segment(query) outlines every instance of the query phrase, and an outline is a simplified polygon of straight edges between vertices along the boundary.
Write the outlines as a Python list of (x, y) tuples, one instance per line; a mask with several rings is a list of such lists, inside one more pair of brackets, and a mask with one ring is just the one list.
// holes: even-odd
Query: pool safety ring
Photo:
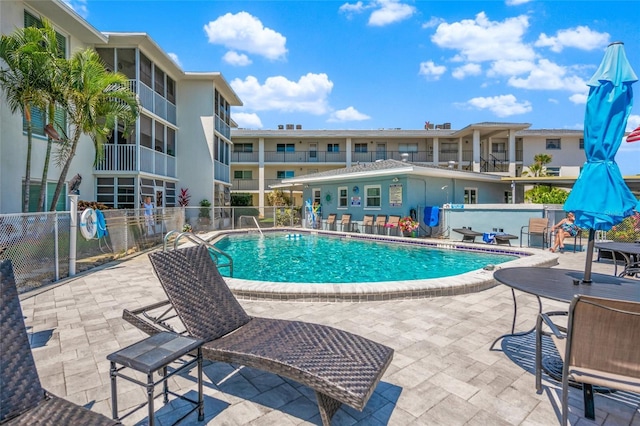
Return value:
[(88, 208), (82, 212), (80, 220), (80, 231), (83, 237), (88, 240), (93, 239), (97, 231), (97, 215), (94, 209)]

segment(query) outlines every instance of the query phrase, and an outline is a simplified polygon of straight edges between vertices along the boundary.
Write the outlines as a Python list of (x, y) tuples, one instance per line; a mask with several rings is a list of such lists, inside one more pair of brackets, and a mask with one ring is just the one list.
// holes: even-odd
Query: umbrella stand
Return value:
[(592, 283), (591, 277), (592, 263), (594, 247), (595, 233), (595, 229), (591, 228), (589, 231), (588, 241), (587, 248), (585, 264), (585, 273), (582, 282), (586, 284)]

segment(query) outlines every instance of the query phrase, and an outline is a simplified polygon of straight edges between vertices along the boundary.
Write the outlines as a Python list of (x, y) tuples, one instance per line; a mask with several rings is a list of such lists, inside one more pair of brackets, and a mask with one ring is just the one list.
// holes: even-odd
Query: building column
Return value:
[(346, 154), (346, 167), (350, 167), (352, 164), (352, 139), (350, 138), (346, 138), (346, 148), (345, 146)]
[(433, 157), (432, 161), (435, 166), (439, 165), (439, 138), (435, 137), (434, 139), (433, 137), (433, 147), (432, 145), (433, 151)]
[(479, 130), (474, 130), (473, 133), (472, 150), (473, 150), (472, 154), (473, 162), (473, 172), (480, 172), (480, 165), (481, 167), (480, 161), (481, 157), (480, 146), (480, 134)]
[[(264, 138), (259, 138), (258, 143), (258, 178), (259, 182), (258, 195), (258, 205), (261, 207), (265, 206), (265, 172), (264, 149)], [(260, 215), (263, 216), (265, 211), (261, 208)]]
[(515, 130), (509, 130), (508, 137), (508, 168), (509, 176), (514, 177), (516, 176), (516, 151)]

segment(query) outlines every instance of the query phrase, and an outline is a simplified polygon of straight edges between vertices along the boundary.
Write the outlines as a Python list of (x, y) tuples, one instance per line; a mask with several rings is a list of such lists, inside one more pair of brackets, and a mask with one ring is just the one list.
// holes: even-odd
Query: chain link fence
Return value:
[[(145, 209), (102, 210), (106, 222), (108, 235), (102, 238), (86, 240), (78, 230), (76, 241), (76, 274), (131, 253), (161, 245), (167, 232), (173, 230), (183, 231), (188, 224), (194, 232), (203, 233), (219, 230), (245, 228), (299, 227), (302, 221), (300, 208), (282, 207), (230, 207), (226, 208), (200, 207), (155, 208), (151, 217), (145, 217)], [(69, 277), (70, 223), (70, 212), (48, 212), (44, 213), (10, 214), (0, 215), (0, 260), (11, 258), (19, 291), (25, 292), (48, 284)], [(77, 219), (80, 224), (81, 211)]]

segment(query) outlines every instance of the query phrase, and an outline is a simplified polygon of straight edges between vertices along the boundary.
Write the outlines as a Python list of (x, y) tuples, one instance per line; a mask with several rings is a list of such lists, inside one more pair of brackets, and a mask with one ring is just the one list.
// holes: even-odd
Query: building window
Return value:
[(504, 203), (508, 204), (512, 204), (513, 199), (512, 198), (512, 191), (504, 191)]
[(148, 87), (151, 88), (152, 86), (152, 65), (151, 60), (147, 58), (144, 54), (140, 53), (140, 62), (139, 67), (140, 81)]
[(175, 104), (176, 95), (176, 91), (175, 82), (174, 80), (167, 76), (166, 79), (166, 97), (168, 101), (174, 104)]
[(239, 144), (234, 144), (234, 152), (239, 152), (252, 153), (253, 151), (253, 144), (249, 143), (237, 143)]
[(277, 179), (282, 179), (293, 178), (294, 176), (294, 171), (290, 170), (286, 170), (288, 171), (277, 171), (276, 176), (277, 174)]
[(418, 152), (418, 144), (416, 143), (402, 143), (398, 145), (398, 151), (401, 153), (414, 153)]
[(364, 207), (381, 207), (381, 185), (375, 185), (371, 186), (364, 186), (365, 202)]
[(171, 156), (175, 156), (176, 142), (176, 135), (175, 130), (169, 127), (166, 128), (167, 134), (167, 154)]
[(333, 144), (329, 143), (331, 144), (327, 144), (327, 152), (333, 152), (338, 153), (339, 151), (339, 144)]
[(443, 153), (457, 153), (458, 151), (458, 144), (456, 143), (448, 142), (444, 142), (440, 144), (440, 152)]
[(579, 148), (580, 150), (584, 150), (584, 140), (585, 139), (581, 138), (579, 140)]
[(295, 144), (277, 144), (277, 152), (295, 152)]
[(338, 208), (347, 208), (348, 206), (348, 188), (346, 187), (339, 187), (338, 190)]
[(152, 120), (150, 117), (141, 114), (139, 119), (140, 133), (140, 145), (147, 148), (152, 148)]
[(354, 146), (354, 152), (359, 153), (367, 153), (367, 144), (365, 143), (356, 143)]
[(250, 170), (237, 170), (235, 171), (234, 172), (234, 179), (251, 180), (252, 180), (252, 171)]
[(505, 153), (506, 151), (506, 143), (502, 142), (500, 143), (493, 143), (492, 146), (492, 152), (495, 153)]
[(477, 198), (477, 188), (465, 188), (464, 191), (464, 204), (476, 204), (478, 203)]
[(561, 149), (561, 143), (560, 139), (546, 139), (546, 149), (551, 150), (557, 150)]
[(560, 174), (560, 167), (546, 167), (546, 175), (549, 176), (559, 176)]

